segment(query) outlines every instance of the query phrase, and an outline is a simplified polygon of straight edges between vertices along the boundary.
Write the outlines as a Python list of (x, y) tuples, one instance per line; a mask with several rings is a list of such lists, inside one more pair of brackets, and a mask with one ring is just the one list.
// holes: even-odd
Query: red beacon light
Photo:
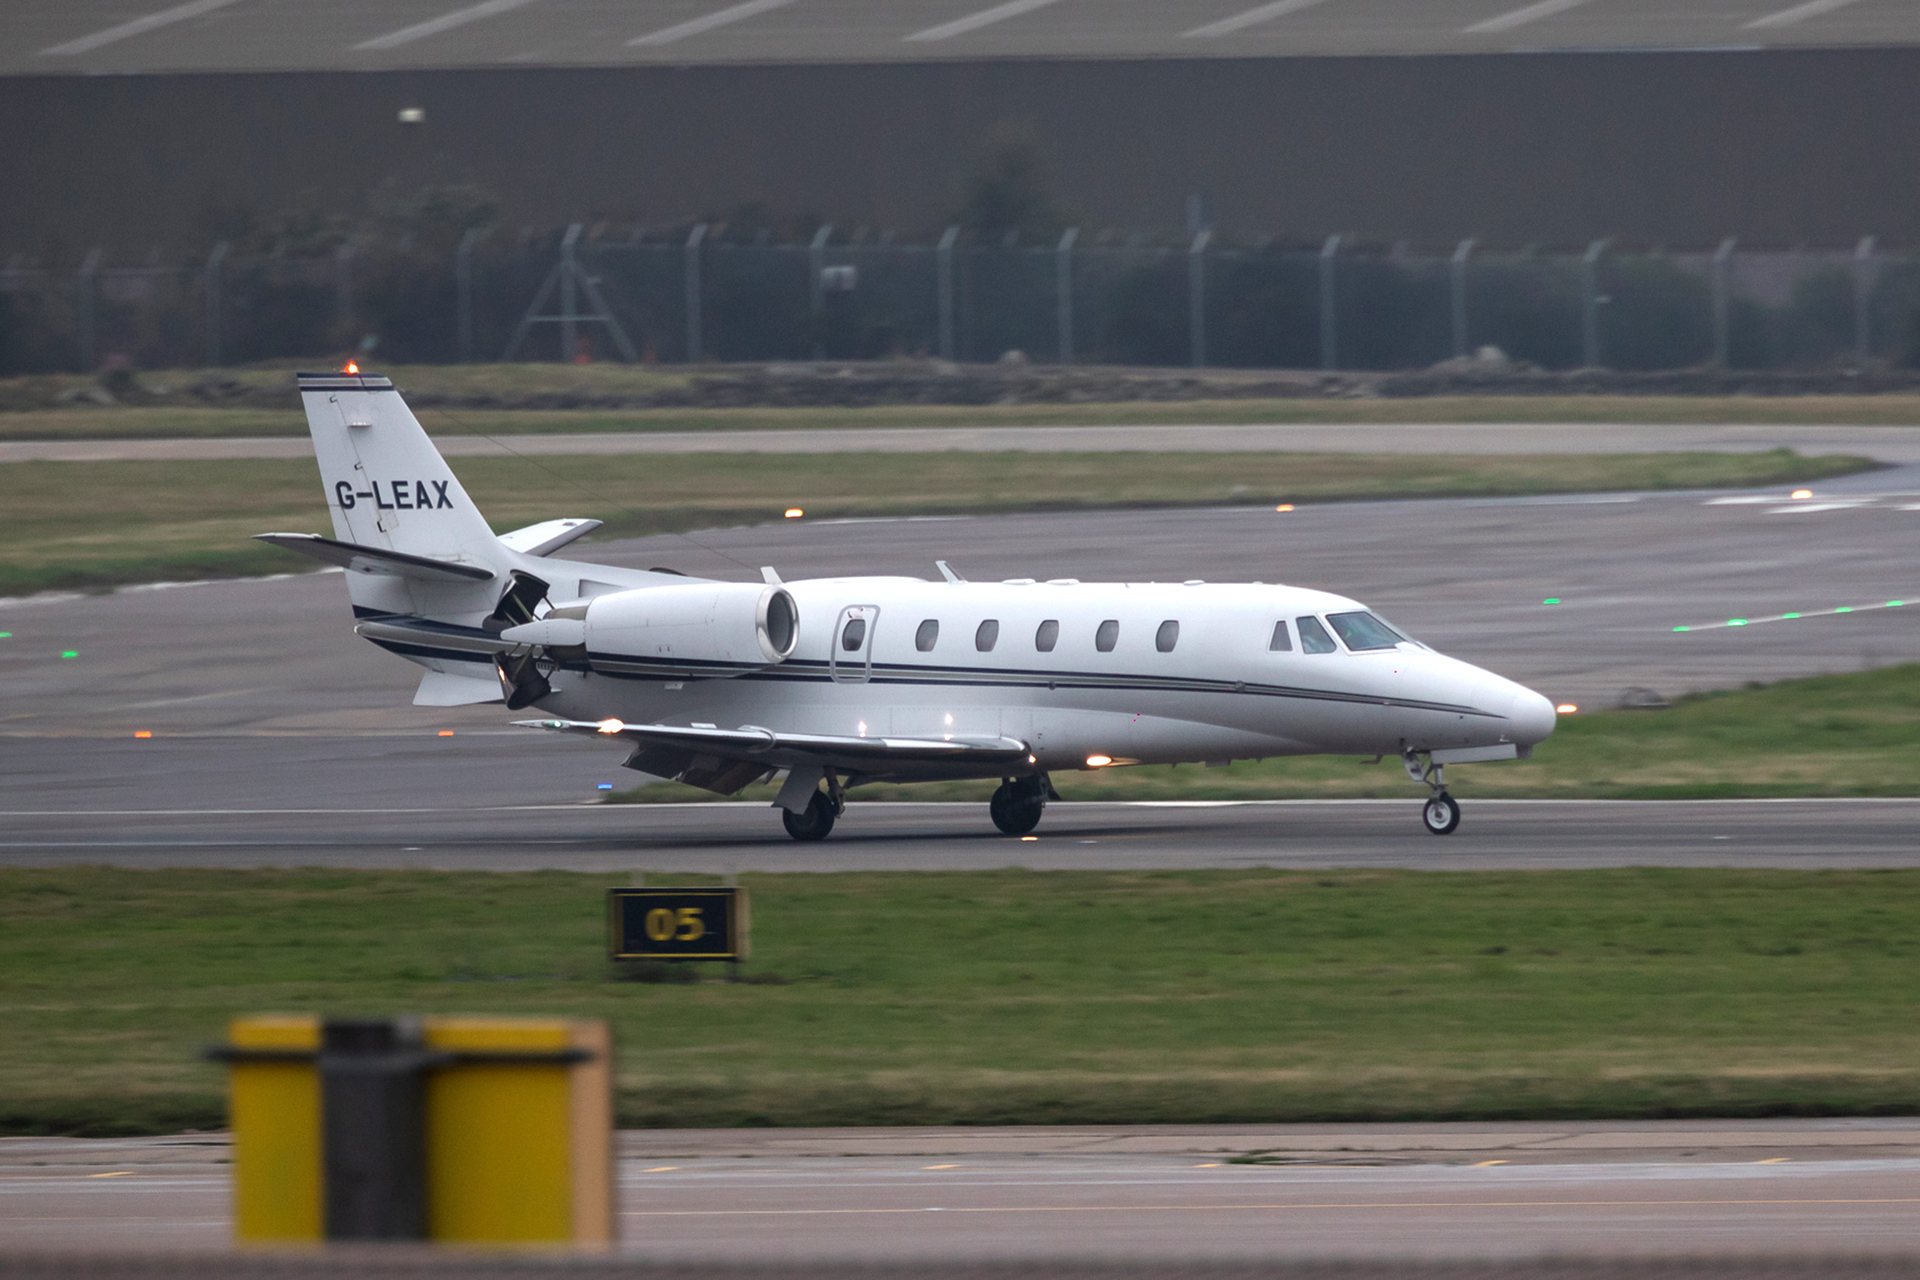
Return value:
[(357, 361), (349, 359), (343, 368), (342, 372), (349, 375), (358, 375), (360, 371)]

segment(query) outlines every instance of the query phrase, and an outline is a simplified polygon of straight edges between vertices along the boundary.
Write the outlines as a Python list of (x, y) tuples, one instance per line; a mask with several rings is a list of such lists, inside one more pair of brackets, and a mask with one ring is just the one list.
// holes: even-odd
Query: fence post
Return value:
[(1072, 266), (1072, 254), (1079, 228), (1067, 229), (1062, 235), (1056, 250), (1056, 268), (1058, 364), (1069, 365), (1074, 362), (1074, 332)]
[(1329, 372), (1338, 368), (1336, 276), (1337, 255), (1342, 241), (1341, 235), (1335, 234), (1328, 237), (1319, 256), (1320, 324), (1321, 367)]
[(952, 362), (955, 358), (954, 287), (953, 264), (954, 247), (961, 229), (956, 225), (950, 225), (943, 234), (936, 249), (936, 299), (938, 330), (938, 348), (942, 359)]
[(1198, 231), (1189, 247), (1189, 336), (1191, 365), (1202, 368), (1206, 363), (1205, 300), (1205, 251), (1214, 233), (1210, 229)]
[(699, 364), (704, 356), (703, 341), (702, 252), (709, 225), (702, 223), (695, 226), (690, 232), (683, 248), (686, 334), (686, 362)]
[(1731, 265), (1737, 242), (1734, 237), (1724, 238), (1713, 257), (1712, 290), (1714, 364), (1722, 370), (1730, 366), (1730, 317)]
[(336, 297), (336, 322), (342, 335), (350, 337), (354, 328), (354, 288), (352, 272), (352, 262), (355, 252), (354, 244), (346, 242), (336, 247), (333, 257)]
[(1861, 237), (1854, 256), (1853, 288), (1854, 299), (1855, 361), (1857, 367), (1863, 369), (1871, 359), (1871, 303), (1874, 281), (1877, 238), (1869, 235)]
[(825, 294), (823, 277), (826, 250), (833, 228), (830, 222), (818, 228), (809, 248), (809, 268), (810, 308), (813, 325), (813, 358), (817, 360), (825, 358)]
[(223, 361), (222, 316), (223, 266), (229, 252), (229, 243), (221, 240), (211, 251), (204, 270), (208, 360), (210, 367), (219, 367)]
[(576, 318), (578, 311), (577, 286), (578, 281), (577, 244), (583, 233), (583, 225), (577, 222), (569, 225), (561, 243), (561, 265), (559, 279), (560, 301), (560, 362), (572, 362), (577, 348), (577, 327)]
[(97, 246), (86, 255), (76, 276), (76, 335), (84, 372), (92, 372), (99, 367), (97, 324), (97, 278), (104, 252)]
[(1583, 366), (1589, 368), (1601, 368), (1599, 320), (1598, 266), (1610, 243), (1608, 239), (1597, 239), (1590, 244), (1583, 258), (1581, 279), (1582, 297), (1582, 354)]
[(457, 355), (461, 363), (472, 363), (474, 347), (472, 257), (473, 248), (483, 233), (481, 228), (473, 227), (464, 233), (456, 251), (455, 273), (456, 293), (456, 329)]
[(1461, 241), (1452, 256), (1450, 267), (1450, 288), (1452, 343), (1454, 357), (1463, 357), (1469, 354), (1468, 323), (1467, 275), (1470, 257), (1475, 247), (1476, 239), (1468, 238)]

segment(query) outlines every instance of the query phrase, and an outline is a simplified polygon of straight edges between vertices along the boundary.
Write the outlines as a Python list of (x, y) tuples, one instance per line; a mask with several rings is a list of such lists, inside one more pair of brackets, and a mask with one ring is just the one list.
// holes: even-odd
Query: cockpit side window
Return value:
[(1287, 652), (1293, 650), (1287, 622), (1283, 620), (1276, 620), (1269, 644), (1269, 652)]
[(1357, 652), (1393, 648), (1405, 639), (1376, 616), (1365, 610), (1329, 614), (1327, 619), (1348, 649)]
[(1308, 654), (1323, 654), (1337, 651), (1337, 645), (1317, 618), (1309, 615), (1296, 618), (1296, 624), (1300, 637), (1302, 651)]

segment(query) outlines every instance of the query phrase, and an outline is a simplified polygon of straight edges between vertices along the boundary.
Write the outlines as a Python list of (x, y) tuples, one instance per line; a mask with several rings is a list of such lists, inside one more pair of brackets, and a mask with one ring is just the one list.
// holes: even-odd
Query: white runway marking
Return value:
[(1007, 0), (1009, 1), (949, 22), (925, 29), (903, 37), (903, 41), (926, 42), (939, 41), (974, 31), (987, 26), (1049, 6), (1059, 0)]
[(1463, 29), (1465, 34), (1485, 34), (1505, 32), (1527, 24), (1553, 16), (1585, 4), (1589, 0), (1538, 0), (1538, 2), (1473, 24)]
[(1321, 4), (1325, 0), (1278, 0), (1183, 32), (1183, 38), (1209, 38), (1230, 34), (1239, 30)]
[(1858, 0), (1807, 0), (1807, 1), (1742, 24), (1744, 29), (1771, 29), (1795, 25), (1805, 20), (1839, 10), (1858, 2)]
[(240, 0), (193, 0), (187, 3), (118, 24), (68, 42), (41, 50), (40, 56), (72, 56), (87, 53), (106, 45), (230, 6)]
[(790, 4), (795, 0), (747, 0), (741, 3), (631, 39), (627, 42), (629, 46), (660, 46), (745, 20)]
[(485, 0), (478, 4), (452, 11), (439, 17), (396, 30), (353, 46), (355, 50), (386, 50), (447, 31), (469, 23), (508, 12), (534, 2), (534, 0)]

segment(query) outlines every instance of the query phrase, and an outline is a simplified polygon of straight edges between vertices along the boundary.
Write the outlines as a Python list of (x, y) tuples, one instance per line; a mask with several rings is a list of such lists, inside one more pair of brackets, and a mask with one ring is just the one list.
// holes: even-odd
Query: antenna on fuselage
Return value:
[(783, 582), (776, 569), (771, 566), (762, 566), (760, 570), (764, 582), (770, 585), (779, 585)]
[(945, 580), (949, 583), (958, 584), (966, 581), (954, 571), (946, 560), (936, 560), (936, 565)]

